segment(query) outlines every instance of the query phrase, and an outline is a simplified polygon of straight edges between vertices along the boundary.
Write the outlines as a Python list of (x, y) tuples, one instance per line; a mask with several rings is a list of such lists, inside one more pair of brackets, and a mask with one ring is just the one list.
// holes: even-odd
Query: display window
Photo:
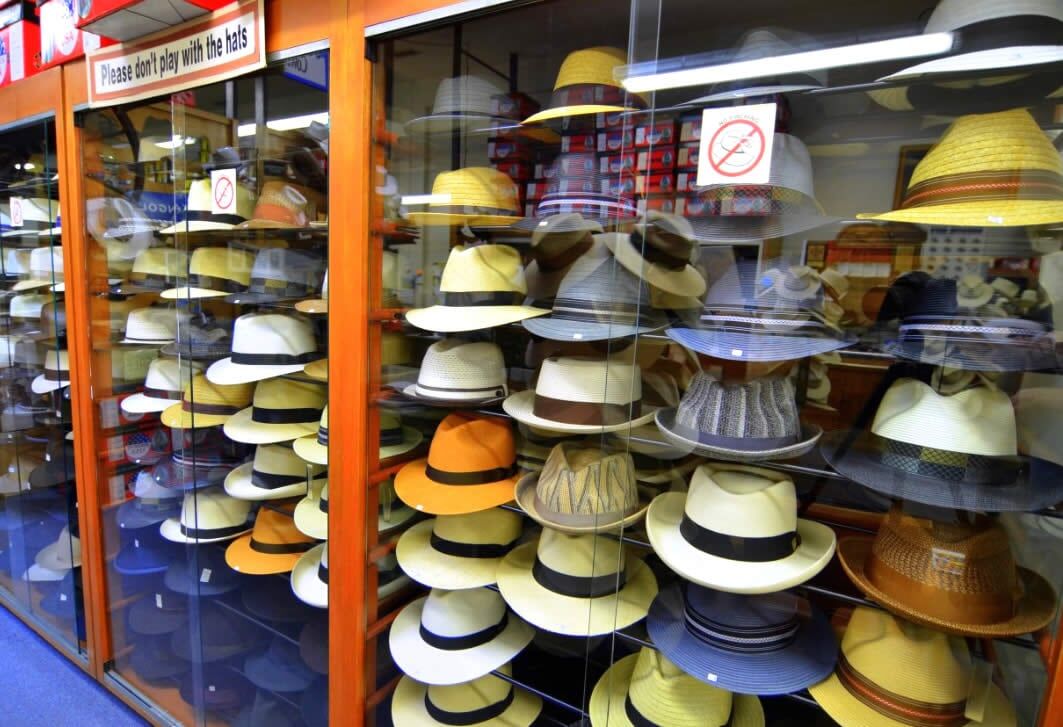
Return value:
[(368, 411), (366, 724), (402, 727), (463, 724), (550, 725), (1036, 725), (1057, 686), (1051, 639), (1063, 576), (1058, 561), (1063, 474), (1058, 435), (1063, 395), (1055, 305), (1063, 306), (1063, 163), (1059, 149), (1063, 11), (1058, 3), (897, 2), (886, 4), (756, 2), (734, 7), (678, 0), (627, 3), (554, 1), (519, 4), (370, 37), (372, 104)]

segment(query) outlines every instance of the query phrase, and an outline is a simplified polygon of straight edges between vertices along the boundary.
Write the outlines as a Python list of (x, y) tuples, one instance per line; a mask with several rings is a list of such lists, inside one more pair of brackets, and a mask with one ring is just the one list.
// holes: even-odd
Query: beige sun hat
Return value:
[(901, 620), (884, 611), (861, 606), (853, 611), (845, 631), (835, 673), (826, 680), (809, 688), (811, 695), (837, 724), (867, 727), (898, 727), (914, 724), (952, 724), (965, 727), (1014, 727), (1017, 723), (1015, 711), (1005, 695), (991, 680), (991, 670), (979, 668), (964, 639)]
[(451, 250), (439, 283), (444, 303), (427, 308), (409, 310), (406, 314), (407, 321), (418, 328), (438, 332), (460, 332), (490, 328), (546, 314), (550, 311), (522, 304), (527, 291), (520, 255), (513, 247), (487, 244), (472, 247), (456, 246)]
[(35, 377), (31, 383), (31, 390), (37, 394), (44, 394), (58, 390), (70, 384), (70, 368), (68, 352), (64, 350), (57, 350), (50, 347), (45, 354), (44, 365), (44, 372)]
[(173, 235), (179, 233), (231, 229), (252, 217), (255, 205), (254, 191), (242, 183), (235, 184), (235, 212), (231, 214), (216, 214), (212, 212), (213, 193), (211, 179), (208, 177), (192, 181), (189, 187), (186, 210), (183, 219), (159, 231), (163, 235)]
[(520, 545), (509, 553), (499, 565), (497, 573), (498, 586), (507, 603), (520, 615), (536, 627), (555, 633), (573, 636), (591, 636), (605, 634), (627, 627), (645, 617), (650, 604), (658, 591), (656, 579), (648, 566), (629, 549), (616, 540), (593, 534), (569, 534), (545, 527), (537, 541)]
[(318, 608), (328, 608), (328, 545), (326, 541), (302, 554), (293, 568), (290, 578), (292, 590), (299, 599), (308, 605)]
[(187, 323), (190, 317), (188, 311), (180, 311), (174, 307), (158, 306), (146, 307), (129, 309), (125, 322), (125, 336), (120, 343), (147, 345), (162, 345), (173, 342), (176, 337), (178, 326)]
[(446, 338), (430, 345), (422, 358), (416, 381), (402, 388), (402, 394), (411, 399), (431, 405), (454, 407), (482, 407), (499, 403), (508, 394), (507, 373), (501, 347), (496, 343), (484, 341), (469, 342), (454, 338)]
[(192, 489), (185, 494), (180, 515), (165, 520), (160, 527), (161, 536), (173, 542), (191, 544), (220, 542), (230, 540), (250, 531), (254, 525), (250, 516), (251, 502), (232, 498), (220, 488)]
[(164, 290), (159, 295), (165, 299), (192, 299), (218, 297), (224, 297), (230, 294), (245, 291), (250, 283), (255, 254), (251, 251), (227, 247), (201, 247), (194, 250), (189, 260), (189, 272), (186, 285)]
[(172, 405), (162, 412), (161, 420), (164, 425), (174, 428), (186, 429), (195, 427), (200, 428), (224, 424), (231, 417), (250, 403), (255, 388), (253, 384), (219, 385), (209, 382), (202, 373), (196, 373), (185, 387), (181, 402)]
[(833, 530), (826, 525), (797, 517), (797, 501), (794, 483), (788, 476), (768, 469), (738, 464), (708, 463), (698, 467), (691, 479), (689, 493), (671, 492), (661, 494), (651, 503), (646, 520), (646, 530), (655, 551), (664, 563), (687, 580), (722, 591), (749, 594), (768, 593), (799, 585), (819, 573), (833, 557), (836, 543)]
[(499, 170), (488, 167), (468, 167), (439, 173), (433, 181), (432, 190), (426, 211), (408, 212), (407, 217), (412, 224), (425, 226), (496, 225), (509, 225), (521, 219), (518, 190), (511, 178)]
[(573, 51), (567, 55), (558, 72), (551, 101), (545, 109), (525, 119), (522, 123), (527, 124), (565, 117), (610, 112), (638, 110), (646, 107), (645, 99), (636, 94), (628, 94), (615, 77), (615, 70), (627, 63), (627, 53), (619, 48), (600, 46)]
[[(443, 727), (457, 724), (484, 727), (529, 727), (535, 723), (542, 709), (542, 700), (492, 673), (465, 683), (453, 685), (424, 685), (407, 676), (402, 677), (396, 687), (392, 698), (391, 711), (393, 723), (400, 727)], [(512, 675), (512, 667), (507, 664), (498, 668), (498, 672), (507, 676)]]
[(253, 444), (264, 444), (284, 442), (312, 434), (317, 431), (321, 412), (327, 402), (327, 389), (320, 384), (283, 378), (275, 378), (260, 382), (255, 389), (252, 406), (242, 409), (224, 422), (224, 434), (235, 441)]
[(674, 296), (698, 298), (704, 294), (707, 287), (705, 279), (691, 263), (697, 257), (698, 247), (695, 233), (689, 222), (682, 216), (650, 210), (630, 234), (608, 233), (597, 235), (596, 239), (602, 240), (623, 267), (656, 288)]
[(156, 358), (149, 364), (143, 391), (124, 398), (120, 404), (122, 410), (130, 414), (138, 414), (162, 412), (177, 402), (181, 401), (185, 385), (195, 373), (201, 373), (201, 364), (185, 359)]
[(306, 317), (296, 314), (266, 312), (244, 314), (234, 321), (231, 356), (215, 362), (207, 369), (207, 379), (220, 384), (232, 384), (245, 383), (301, 372), (309, 362), (325, 357), (323, 353), (319, 353), (312, 322)]
[(264, 444), (256, 447), (253, 460), (240, 465), (229, 472), (224, 481), (224, 489), (232, 497), (254, 501), (283, 499), (306, 494), (311, 486), (324, 482), (328, 476), (323, 466), (306, 463), (295, 454), (289, 446), (274, 444)]
[(763, 727), (765, 723), (764, 713), (758, 697), (751, 695), (736, 695), (689, 676), (655, 649), (644, 647), (637, 653), (618, 659), (599, 679), (592, 693), (589, 708), (591, 722), (594, 727), (643, 727), (649, 725), (676, 727)]

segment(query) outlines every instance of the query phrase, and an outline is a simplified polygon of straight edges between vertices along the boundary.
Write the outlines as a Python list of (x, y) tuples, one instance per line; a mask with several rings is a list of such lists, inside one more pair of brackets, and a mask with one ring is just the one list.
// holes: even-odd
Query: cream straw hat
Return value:
[(288, 441), (317, 432), (321, 412), (327, 401), (327, 390), (321, 384), (278, 378), (261, 382), (255, 389), (252, 405), (236, 413), (224, 423), (224, 434), (234, 441), (252, 444), (268, 444)]
[(324, 353), (319, 353), (312, 322), (307, 318), (298, 314), (276, 313), (250, 313), (238, 317), (234, 323), (231, 356), (211, 364), (207, 371), (207, 378), (217, 384), (232, 384), (247, 383), (300, 372), (311, 362), (324, 357)]
[(265, 444), (257, 446), (253, 461), (243, 463), (229, 472), (224, 481), (224, 489), (232, 497), (254, 501), (273, 500), (305, 495), (311, 485), (324, 483), (328, 475), (323, 466), (306, 463), (295, 454), (290, 447), (282, 444)]
[[(514, 686), (500, 677), (490, 674), (462, 684), (427, 686), (403, 675), (396, 687), (392, 699), (391, 709), (392, 721), (397, 727), (443, 727), (456, 724), (480, 727), (529, 727), (535, 723), (542, 709), (542, 699)], [(513, 673), (509, 664), (500, 667), (497, 671), (508, 676)]]
[(403, 533), (397, 544), (396, 553), (400, 567), (414, 580), (429, 587), (456, 590), (480, 587), (495, 584), (497, 567), (501, 560), (517, 543), (521, 535), (523, 522), (520, 514), (498, 508), (458, 515), (442, 515), (416, 524)]
[(149, 365), (143, 391), (122, 399), (120, 406), (123, 411), (132, 414), (139, 414), (161, 412), (181, 400), (185, 384), (195, 374), (201, 372), (201, 365), (196, 362), (185, 359), (155, 358)]

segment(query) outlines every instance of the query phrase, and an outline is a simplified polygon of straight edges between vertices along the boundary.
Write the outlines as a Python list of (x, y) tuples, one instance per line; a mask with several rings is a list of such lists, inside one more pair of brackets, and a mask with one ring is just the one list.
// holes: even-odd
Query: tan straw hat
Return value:
[(866, 727), (890, 727), (942, 725), (1001, 727), (1014, 727), (1017, 722), (1015, 711), (1005, 695), (991, 680), (991, 670), (977, 667), (964, 639), (901, 620), (884, 611), (861, 606), (854, 610), (845, 631), (835, 673), (826, 680), (809, 688), (811, 695), (838, 724)]
[(250, 403), (255, 388), (253, 384), (221, 385), (210, 383), (202, 373), (196, 373), (185, 389), (181, 402), (173, 405), (163, 411), (161, 417), (163, 424), (173, 428), (199, 428), (222, 425), (231, 417)]
[(243, 463), (229, 472), (224, 481), (224, 489), (230, 496), (247, 500), (258, 501), (282, 499), (305, 495), (311, 485), (321, 484), (326, 480), (327, 474), (323, 466), (306, 463), (295, 454), (290, 447), (283, 444), (264, 444), (256, 447), (253, 461)]
[(265, 444), (289, 441), (315, 433), (318, 429), (320, 415), (327, 401), (327, 389), (319, 384), (283, 378), (262, 381), (255, 389), (253, 405), (241, 410), (224, 422), (224, 434), (234, 441), (252, 444)]
[(187, 285), (163, 290), (159, 295), (165, 299), (189, 299), (216, 297), (224, 297), (230, 294), (245, 291), (250, 283), (255, 254), (249, 251), (227, 247), (202, 247), (194, 250), (190, 258)]
[(615, 69), (627, 63), (627, 54), (619, 48), (601, 46), (574, 51), (568, 54), (558, 72), (551, 101), (545, 109), (525, 119), (522, 123), (529, 124), (557, 118), (598, 113), (641, 109), (646, 107), (645, 99), (635, 94), (628, 94), (614, 76)]
[(509, 225), (521, 218), (517, 188), (514, 182), (501, 171), (488, 167), (470, 167), (439, 173), (434, 180), (426, 211), (409, 212), (407, 218), (415, 225), (435, 226), (486, 225)]

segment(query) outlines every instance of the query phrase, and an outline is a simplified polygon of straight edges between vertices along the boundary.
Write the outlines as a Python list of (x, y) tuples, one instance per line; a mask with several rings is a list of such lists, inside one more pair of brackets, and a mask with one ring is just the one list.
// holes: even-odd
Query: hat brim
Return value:
[(311, 299), (301, 300), (295, 303), (295, 309), (300, 312), (307, 314), (320, 315), (327, 314), (328, 310), (328, 303), (327, 299), (321, 298)]
[(751, 87), (714, 93), (685, 102), (681, 105), (693, 105), (737, 99), (742, 99), (820, 89), (823, 85), (815, 84), (776, 84), (767, 86)]
[(684, 516), (686, 493), (667, 492), (660, 495), (651, 503), (646, 519), (646, 531), (656, 553), (666, 565), (684, 578), (704, 586), (727, 592), (745, 594), (758, 594), (774, 592), (804, 583), (826, 567), (834, 553), (836, 544), (834, 531), (824, 524), (804, 519), (797, 519), (797, 530), (800, 542), (795, 552), (789, 556), (774, 561), (752, 562), (731, 560), (699, 551), (680, 534), (680, 526)]
[(206, 372), (207, 379), (212, 383), (222, 385), (229, 385), (250, 383), (292, 374), (302, 372), (307, 363), (280, 365), (253, 365), (234, 363), (230, 356), (217, 361), (210, 365)]
[(303, 372), (307, 377), (316, 381), (328, 382), (328, 358), (323, 358), (308, 364), (304, 367)]
[(292, 590), (299, 599), (308, 605), (318, 608), (328, 608), (328, 584), (322, 581), (318, 576), (318, 570), (323, 552), (326, 544), (323, 543), (302, 554), (298, 559), (292, 570), (290, 579)]
[(977, 371), (1026, 371), (1042, 369), (1054, 369), (1059, 365), (1053, 339), (1048, 336), (1028, 341), (1010, 340), (1004, 341), (945, 339), (941, 348), (928, 350), (924, 339), (917, 337), (889, 341), (882, 345), (882, 350), (896, 357), (918, 362)]
[(675, 295), (699, 297), (704, 294), (707, 288), (707, 282), (692, 265), (688, 264), (679, 270), (671, 270), (658, 264), (647, 261), (631, 241), (630, 235), (615, 233), (602, 233), (597, 236), (613, 254), (615, 258), (625, 269), (651, 285)]
[(11, 292), (18, 292), (52, 286), (55, 282), (50, 279), (46, 280), (40, 279), (28, 279), (16, 282), (10, 289)]
[(450, 590), (461, 590), (487, 586), (495, 583), (498, 566), (504, 556), (492, 558), (469, 558), (450, 555), (434, 549), (431, 544), (434, 520), (429, 519), (413, 525), (402, 534), (396, 546), (396, 557), (401, 568), (414, 580), (428, 587)]
[(548, 316), (526, 320), (522, 322), (523, 327), (533, 334), (554, 341), (576, 342), (599, 341), (617, 338), (624, 338), (658, 331), (669, 325), (662, 315), (655, 325), (634, 326), (611, 323), (567, 320)]
[(31, 389), (33, 393), (42, 394), (53, 392), (64, 387), (69, 386), (70, 381), (54, 381), (48, 379), (42, 374), (34, 378), (31, 384)]
[[(232, 497), (239, 499), (253, 501), (263, 501), (305, 496), (307, 492), (307, 483), (303, 481), (293, 484), (271, 489), (257, 487), (252, 481), (253, 462), (246, 462), (229, 471), (224, 481), (224, 490)], [(326, 481), (327, 474), (321, 473), (311, 480), (311, 485)]]
[(281, 229), (287, 230), (298, 229), (306, 229), (305, 225), (297, 225), (292, 223), (267, 219), (257, 218), (253, 218), (235, 226), (234, 229), (247, 230), (258, 230)]
[(124, 412), (132, 414), (159, 413), (174, 405), (174, 400), (157, 398), (150, 397), (143, 393), (138, 393), (127, 397), (121, 401), (120, 407)]
[(801, 618), (796, 636), (786, 646), (772, 651), (745, 653), (723, 649), (692, 636), (686, 625), (682, 584), (677, 583), (662, 591), (651, 605), (647, 620), (648, 634), (661, 653), (688, 674), (713, 686), (740, 694), (781, 695), (800, 691), (827, 678), (835, 668), (838, 645), (832, 628), (824, 613), (812, 605), (809, 618)]
[[(663, 435), (675, 446), (702, 456), (737, 462), (752, 462), (795, 458), (812, 450), (823, 434), (822, 429), (817, 425), (800, 422), (801, 430), (798, 442), (787, 446), (760, 450), (739, 450), (703, 442), (696, 439), (696, 433), (684, 430), (676, 422), (677, 408), (660, 409), (656, 414), (656, 423)], [(755, 440), (745, 438), (749, 443)]]
[(881, 78), (880, 81), (899, 80), (909, 80), (927, 76), (989, 70), (996, 71), (1003, 69), (1025, 67), (1057, 62), (1063, 59), (1063, 46), (1014, 46), (971, 52), (940, 58), (915, 65)]
[(875, 458), (874, 435), (866, 431), (841, 430), (828, 433), (822, 439), (819, 450), (824, 459), (836, 472), (869, 489), (891, 498), (908, 500), (936, 507), (976, 512), (1030, 512), (1053, 506), (1063, 501), (1063, 466), (1031, 457), (1025, 460), (1025, 467), (1016, 467), (1016, 477), (1010, 482), (995, 482), (991, 484), (976, 484), (948, 481), (926, 475), (910, 473), (886, 466)]
[(508, 126), (516, 123), (514, 119), (483, 114), (463, 113), (438, 113), (415, 118), (405, 123), (406, 130), (410, 132), (443, 133), (449, 133), (456, 129), (464, 133), (494, 133), (498, 124)]
[(521, 124), (532, 124), (554, 119), (575, 116), (640, 110), (636, 107), (601, 104), (588, 104), (556, 107), (544, 109), (523, 120)]
[(538, 583), (532, 575), (537, 543), (531, 542), (519, 546), (509, 553), (499, 565), (496, 576), (499, 588), (507, 604), (523, 618), (534, 626), (556, 633), (572, 636), (591, 636), (605, 634), (625, 628), (643, 619), (658, 590), (656, 579), (648, 566), (630, 551), (626, 553), (626, 571), (625, 584), (618, 592), (595, 598), (578, 598), (562, 595), (549, 590)]
[[(301, 661), (285, 662), (278, 663), (268, 651), (251, 655), (246, 658), (243, 665), (243, 673), (252, 684), (261, 689), (279, 693), (303, 692), (316, 678), (317, 674)], [(260, 711), (252, 709), (244, 713), (250, 720), (242, 724), (239, 715), (233, 724), (237, 727), (251, 727), (256, 724), (261, 725), (273, 724), (282, 727), (302, 720), (297, 717), (290, 717), (278, 711), (282, 708), (280, 702), (274, 702), (264, 716)], [(278, 710), (270, 715), (271, 710)]]
[(274, 554), (258, 552), (252, 548), (252, 536), (248, 534), (238, 538), (229, 544), (225, 552), (226, 563), (235, 571), (250, 575), (270, 575), (290, 572), (303, 553), (278, 553)]
[(328, 447), (319, 443), (316, 434), (302, 437), (293, 441), (293, 449), (300, 458), (313, 464), (328, 465)]
[(893, 221), (929, 225), (996, 227), (1020, 227), (1063, 223), (1063, 200), (1003, 200), (994, 202), (988, 208), (985, 202), (963, 202), (915, 207), (880, 213), (862, 213), (855, 215), (859, 219)]
[(174, 505), (171, 509), (146, 512), (136, 508), (136, 500), (128, 500), (119, 506), (116, 517), (116, 521), (121, 529), (134, 530), (155, 525), (171, 517), (180, 515), (180, 498), (173, 498)]
[(426, 643), (420, 634), (421, 618), (427, 596), (412, 602), (401, 610), (391, 626), (389, 637), (390, 652), (397, 666), (409, 677), (425, 684), (442, 685), (454, 685), (477, 679), (508, 663), (528, 646), (534, 635), (534, 629), (511, 613), (504, 629), (488, 642), (469, 649), (449, 650), (438, 649)]
[(188, 614), (186, 610), (177, 610), (169, 611), (154, 608), (152, 595), (146, 594), (128, 608), (128, 620), (129, 628), (135, 633), (148, 636), (157, 636), (171, 633), (179, 628), (187, 622)]
[(501, 226), (508, 226), (520, 219), (520, 215), (482, 215), (424, 212), (408, 212), (406, 218), (411, 224), (430, 227), (437, 226), (461, 226), (467, 224), (471, 226), (475, 225), (488, 226), (494, 225)]
[(701, 242), (726, 243), (750, 243), (797, 234), (838, 222), (842, 218), (832, 217), (809, 211), (801, 213), (758, 217), (750, 216), (731, 216), (717, 215), (688, 218), (694, 230), (696, 238)]
[(162, 423), (169, 427), (179, 429), (201, 428), (222, 425), (230, 419), (232, 415), (207, 414), (185, 411), (182, 403), (178, 402), (165, 409), (160, 416)]
[(64, 545), (60, 540), (49, 544), (40, 550), (34, 557), (34, 563), (40, 567), (55, 571), (69, 571), (72, 567), (76, 567), (80, 566), (80, 562), (76, 561), (71, 564), (64, 561), (61, 557), (61, 549), (66, 550), (65, 554), (68, 558), (71, 554), (71, 546), (67, 545), (64, 549)]
[[(632, 722), (626, 717), (626, 705), (629, 688), (639, 655), (635, 653), (622, 658), (613, 663), (605, 672), (593, 688), (588, 708), (591, 724), (612, 727), (634, 727)], [(759, 699), (755, 696), (744, 694), (735, 694), (732, 699), (732, 712), (731, 719), (725, 723), (729, 727), (764, 727), (765, 721), (763, 709)], [(667, 711), (672, 707), (668, 699), (662, 697), (655, 706), (663, 711)], [(684, 722), (688, 722), (694, 717), (684, 710), (681, 716)], [(654, 715), (659, 719), (665, 719), (660, 715)], [(677, 705), (676, 709), (684, 709)]]
[(192, 232), (224, 230), (231, 230), (236, 228), (237, 224), (208, 221), (206, 220), (193, 220), (189, 221), (182, 221), (157, 231), (159, 235), (173, 235)]
[(545, 315), (550, 311), (530, 306), (485, 306), (463, 307), (437, 305), (428, 308), (408, 310), (405, 315), (407, 321), (418, 328), (435, 332), (452, 333), (485, 329), (522, 321), (529, 318)]
[[(598, 217), (588, 216), (583, 219), (591, 226), (586, 228), (578, 228), (595, 233), (616, 228), (637, 222), (640, 218), (633, 208), (632, 215), (628, 217)], [(523, 218), (511, 225), (514, 229), (525, 231), (533, 231), (550, 219), (563, 213), (559, 212), (556, 214)]]
[[(835, 673), (821, 683), (808, 688), (811, 696), (833, 720), (842, 725), (859, 725), (863, 727), (905, 727), (905, 723), (886, 716), (865, 704), (854, 696), (850, 689), (843, 685)], [(982, 720), (965, 722), (963, 727), (991, 726), (995, 727), (1015, 727), (1017, 720), (1013, 706), (999, 687), (989, 682)]]
[[(391, 714), (393, 725), (416, 725), (424, 727), (445, 727), (445, 724), (437, 721), (429, 714), (426, 705), (427, 685), (418, 682), (407, 676), (403, 676), (398, 683), (393, 694), (391, 706)], [(477, 723), (478, 727), (529, 727), (535, 723), (542, 710), (542, 699), (514, 686), (512, 701), (501, 714), (489, 720)]]
[(690, 452), (683, 448), (678, 448), (672, 445), (664, 436), (654, 422), (636, 429), (619, 431), (611, 435), (633, 453), (640, 454), (663, 460), (679, 460), (689, 456)]
[(705, 328), (672, 327), (665, 332), (668, 337), (687, 348), (705, 355), (728, 360), (761, 362), (793, 360), (821, 354), (851, 346), (856, 340), (822, 336), (792, 336), (734, 331), (723, 331)]
[[(691, 457), (688, 461), (677, 463), (672, 466), (658, 470), (647, 470), (636, 467), (636, 478), (638, 482), (654, 485), (660, 485), (674, 482), (678, 480), (685, 484), (690, 473), (704, 461), (699, 457)], [(666, 460), (672, 462), (676, 460)]]
[(56, 570), (44, 567), (34, 563), (27, 568), (23, 575), (23, 580), (31, 582), (52, 582), (61, 581), (71, 569)]
[(147, 575), (164, 572), (169, 567), (169, 560), (166, 554), (150, 548), (135, 548), (126, 546), (117, 554), (112, 564), (116, 572), (126, 576)]
[(281, 423), (277, 424), (263, 423), (253, 421), (253, 407), (247, 407), (233, 415), (224, 423), (223, 430), (226, 436), (237, 442), (252, 444), (271, 444), (289, 441), (312, 434), (316, 434), (318, 427), (318, 421), (302, 423)]
[[(957, 623), (955, 619), (946, 620), (926, 614), (919, 606), (917, 597), (914, 603), (905, 601), (904, 595), (917, 595), (915, 590), (908, 593), (887, 594), (875, 586), (867, 577), (866, 566), (871, 557), (874, 537), (852, 537), (842, 538), (838, 545), (839, 561), (848, 576), (861, 592), (890, 611), (908, 620), (953, 634), (978, 638), (996, 638), (1016, 636), (1031, 633), (1045, 627), (1053, 620), (1055, 613), (1056, 595), (1050, 584), (1036, 572), (1016, 566), (1016, 574), (1021, 585), (1012, 617), (1006, 621), (990, 624)], [(941, 590), (941, 599), (947, 601), (949, 592)]]
[(644, 518), (649, 505), (649, 500), (640, 494), (635, 510), (622, 518), (584, 526), (576, 526), (555, 522), (550, 515), (539, 508), (536, 496), (536, 490), (540, 473), (534, 473), (523, 476), (517, 483), (515, 489), (515, 501), (528, 516), (545, 527), (567, 533), (582, 534), (601, 532), (609, 532), (629, 528)]
[[(421, 395), (417, 392), (417, 383), (409, 383), (404, 385), (401, 381), (390, 384), (405, 398), (431, 406), (455, 409), (466, 408), (483, 408), (497, 405), (505, 399), (505, 395), (479, 399), (455, 399), (428, 397)], [(498, 390), (505, 392), (505, 384), (500, 384)]]
[(394, 482), (396, 494), (404, 503), (418, 511), (440, 515), (467, 514), (489, 509), (509, 502), (513, 499), (514, 487), (518, 478), (516, 475), (496, 482), (476, 485), (444, 485), (431, 480), (426, 473), (427, 457), (408, 462), (396, 475)]
[(607, 425), (593, 425), (573, 424), (548, 420), (534, 414), (533, 410), (535, 393), (532, 389), (512, 394), (503, 401), (503, 408), (505, 412), (518, 421), (527, 425), (554, 432), (581, 433), (592, 434), (606, 432), (614, 432), (643, 425), (653, 421), (658, 408), (643, 406), (649, 411), (627, 422)]
[(160, 298), (170, 300), (179, 300), (226, 297), (230, 293), (223, 291), (218, 291), (204, 288), (183, 286), (182, 287), (172, 288), (164, 290), (159, 294)]
[(239, 532), (227, 536), (216, 538), (194, 538), (187, 536), (181, 532), (180, 516), (169, 518), (161, 523), (160, 530), (160, 534), (166, 539), (172, 542), (186, 544), (197, 544), (223, 542), (231, 540), (251, 531), (253, 526), (253, 521), (245, 522), (246, 528)]

